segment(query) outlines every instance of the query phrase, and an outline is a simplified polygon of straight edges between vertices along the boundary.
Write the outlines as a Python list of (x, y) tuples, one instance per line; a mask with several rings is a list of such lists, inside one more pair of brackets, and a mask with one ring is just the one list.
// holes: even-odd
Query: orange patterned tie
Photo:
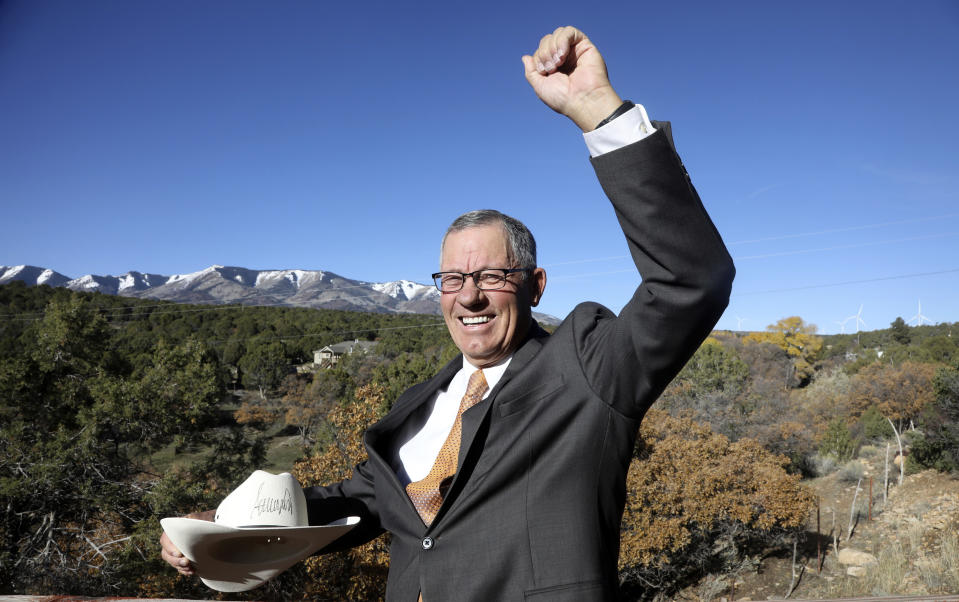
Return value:
[(481, 370), (477, 370), (470, 377), (466, 391), (461, 401), (455, 421), (428, 475), (422, 479), (408, 484), (406, 490), (417, 511), (426, 525), (430, 525), (440, 508), (443, 498), (451, 483), (456, 471), (462, 432), (462, 413), (481, 400), (488, 389), (488, 385)]

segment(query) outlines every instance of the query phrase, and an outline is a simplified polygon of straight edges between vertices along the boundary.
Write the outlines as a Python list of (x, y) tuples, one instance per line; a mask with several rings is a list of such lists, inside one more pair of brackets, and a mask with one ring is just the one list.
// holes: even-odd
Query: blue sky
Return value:
[(886, 327), (895, 317), (922, 314), (937, 322), (959, 320), (959, 4), (955, 0), (899, 2), (723, 2), (381, 3), (10, 0), (0, 3), (0, 265), (44, 265), (65, 274), (188, 273), (216, 264), (262, 269), (322, 269), (369, 282), (405, 279), (426, 283), (437, 262), (439, 236), (453, 217), (472, 208), (496, 207), (525, 221), (535, 233), (550, 280), (540, 309), (559, 317), (587, 298), (619, 310), (637, 283), (612, 211), (596, 183), (578, 129), (540, 103), (525, 82), (520, 57), (556, 26), (572, 24), (584, 29), (606, 58), (612, 82), (622, 96), (645, 104), (652, 118), (673, 121), (676, 143), (694, 182), (737, 262), (738, 276), (721, 328), (761, 329), (783, 317), (797, 314), (829, 334), (861, 307), (865, 330)]

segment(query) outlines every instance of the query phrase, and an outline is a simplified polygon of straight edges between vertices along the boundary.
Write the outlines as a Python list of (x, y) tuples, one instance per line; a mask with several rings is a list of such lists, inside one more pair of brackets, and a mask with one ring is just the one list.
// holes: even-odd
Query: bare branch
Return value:
[(889, 422), (893, 429), (897, 442), (899, 448), (900, 466), (900, 473), (898, 483), (899, 487), (903, 484), (904, 475), (905, 457), (903, 451), (901, 439), (898, 431), (892, 421), (887, 416), (887, 421)]
[(860, 484), (861, 486), (862, 479), (860, 478), (857, 483), (853, 499), (850, 510), (850, 515), (848, 527), (847, 532), (847, 541), (850, 539), (855, 525), (854, 521), (855, 509), (855, 505), (858, 494), (861, 489)]
[(784, 597), (784, 598), (788, 599), (795, 589), (798, 584), (798, 580), (800, 579), (805, 568), (804, 564), (797, 575), (796, 565), (798, 542), (798, 533), (793, 540), (793, 552), (791, 568), (792, 573), (790, 585)]

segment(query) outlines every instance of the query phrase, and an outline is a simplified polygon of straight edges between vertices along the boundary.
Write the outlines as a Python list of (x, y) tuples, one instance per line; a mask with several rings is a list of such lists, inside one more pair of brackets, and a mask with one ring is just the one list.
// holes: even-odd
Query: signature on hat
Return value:
[(264, 484), (260, 484), (257, 490), (257, 493), (251, 508), (250, 519), (257, 518), (265, 514), (276, 514), (281, 516), (286, 513), (293, 517), (294, 509), (294, 503), (290, 489), (284, 489), (282, 498), (275, 497), (267, 495), (262, 495)]

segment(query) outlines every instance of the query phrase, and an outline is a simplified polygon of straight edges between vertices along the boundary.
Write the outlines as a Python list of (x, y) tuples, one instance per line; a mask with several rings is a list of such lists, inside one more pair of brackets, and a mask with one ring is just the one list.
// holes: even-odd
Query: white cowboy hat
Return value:
[(263, 471), (255, 471), (249, 478), (226, 497), (218, 507), (213, 522), (187, 518), (165, 518), (161, 520), (162, 527), (170, 539), (193, 564), (196, 573), (207, 586), (220, 592), (238, 592), (255, 588), (349, 531), (359, 522), (360, 518), (352, 515), (322, 526), (309, 526), (305, 496), (297, 480), (288, 473), (276, 475)]

